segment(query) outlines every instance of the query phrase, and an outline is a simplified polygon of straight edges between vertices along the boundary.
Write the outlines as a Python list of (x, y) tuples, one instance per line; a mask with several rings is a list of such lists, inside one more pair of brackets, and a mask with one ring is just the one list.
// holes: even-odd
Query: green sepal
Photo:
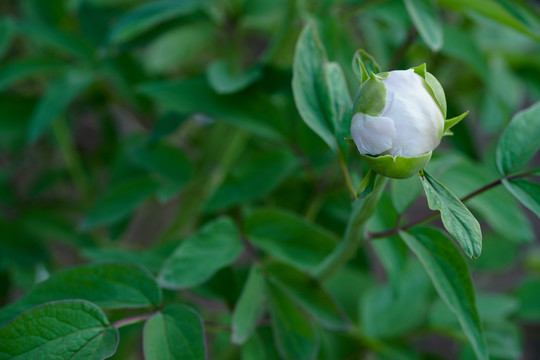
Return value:
[(452, 135), (453, 135), (453, 133), (450, 129), (457, 124), (466, 117), (469, 113), (469, 111), (467, 111), (457, 116), (450, 119), (445, 120), (443, 136)]
[(431, 73), (427, 72), (426, 63), (412, 68), (416, 74), (420, 75), (424, 80), (427, 86), (428, 90), (433, 98), (439, 106), (442, 112), (444, 118), (446, 118), (447, 110), (447, 105), (444, 91), (441, 85), (437, 79)]
[(354, 72), (361, 84), (362, 84), (369, 79), (369, 72), (380, 73), (380, 67), (372, 56), (363, 49), (360, 49), (355, 52), (352, 62), (352, 67)]
[(356, 197), (357, 199), (361, 199), (365, 198), (371, 194), (374, 188), (375, 180), (377, 176), (377, 173), (370, 169), (362, 181), (356, 192)]
[(363, 83), (359, 90), (355, 100), (354, 109), (354, 114), (361, 113), (373, 116), (379, 116), (385, 107), (386, 97), (386, 87), (380, 78), (372, 72), (367, 81)]
[(430, 152), (420, 156), (407, 158), (399, 156), (385, 155), (376, 157), (369, 155), (361, 155), (371, 169), (378, 174), (391, 178), (402, 179), (408, 178), (416, 174), (425, 167), (431, 158), (433, 152)]

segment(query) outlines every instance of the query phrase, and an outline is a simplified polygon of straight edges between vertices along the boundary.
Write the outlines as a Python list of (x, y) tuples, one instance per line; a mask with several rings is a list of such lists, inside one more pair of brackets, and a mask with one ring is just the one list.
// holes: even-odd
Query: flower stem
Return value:
[(352, 210), (343, 240), (315, 271), (315, 276), (321, 280), (326, 279), (346, 263), (350, 258), (354, 257), (356, 251), (360, 245), (362, 245), (365, 239), (366, 225), (368, 220), (374, 212), (385, 187), (388, 178), (380, 175), (377, 175), (372, 193), (365, 198), (356, 200), (353, 204)]
[(154, 313), (150, 313), (146, 314), (138, 315), (122, 319), (119, 320), (111, 324), (112, 327), (119, 328), (133, 324), (145, 321), (154, 315)]

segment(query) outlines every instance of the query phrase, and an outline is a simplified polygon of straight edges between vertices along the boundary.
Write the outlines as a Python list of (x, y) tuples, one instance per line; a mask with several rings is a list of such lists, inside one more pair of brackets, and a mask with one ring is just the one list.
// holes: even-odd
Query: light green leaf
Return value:
[(164, 1), (157, 1), (144, 4), (136, 8), (119, 19), (113, 28), (109, 36), (110, 43), (119, 43), (129, 41), (142, 34), (161, 24), (179, 17), (190, 14), (202, 8), (205, 2), (202, 0), (189, 0), (175, 1), (168, 0)]
[(28, 142), (35, 142), (47, 129), (57, 116), (61, 115), (69, 105), (92, 81), (92, 75), (88, 73), (80, 71), (73, 71), (68, 73), (63, 77), (57, 80), (50, 85), (45, 95), (38, 104), (31, 118), (28, 131)]
[(362, 49), (360, 49), (355, 52), (352, 63), (352, 67), (355, 74), (361, 84), (368, 80), (369, 74), (374, 73), (376, 74), (382, 72), (380, 67), (372, 56)]
[(158, 184), (153, 180), (146, 177), (136, 177), (138, 178), (128, 179), (120, 183), (113, 186), (100, 198), (89, 212), (81, 224), (81, 229), (88, 229), (100, 226), (113, 224), (126, 217), (143, 201), (156, 191)]
[(316, 28), (316, 24), (311, 20), (304, 28), (297, 41), (294, 59), (292, 87), (297, 108), (302, 118), (307, 125), (326, 142), (333, 151), (337, 151), (337, 147), (336, 140), (334, 136), (334, 128), (330, 114), (334, 105), (329, 100), (329, 90), (327, 87), (325, 64), (327, 63), (327, 58), (325, 50), (319, 38)]
[(444, 125), (444, 135), (451, 135), (453, 134), (451, 130), (450, 129), (454, 126), (456, 125), (462, 120), (469, 114), (469, 111), (467, 111), (463, 113), (462, 114), (450, 119), (446, 119)]
[(147, 320), (144, 327), (143, 334), (143, 346), (144, 356), (146, 360), (178, 359), (193, 360), (201, 360), (206, 358), (206, 347), (204, 335), (203, 322), (199, 315), (194, 310), (182, 305), (174, 304), (168, 306), (162, 311), (157, 313)]
[(437, 7), (433, 0), (404, 0), (407, 11), (413, 22), (421, 37), (433, 52), (440, 50), (443, 44), (443, 32), (440, 19), (437, 14)]
[(270, 311), (272, 319), (272, 327), (275, 344), (280, 355), (286, 360), (309, 360), (314, 359), (318, 351), (318, 342), (312, 326), (300, 311), (296, 307), (294, 303), (290, 300), (276, 287), (269, 284), (269, 295)]
[(161, 290), (152, 276), (145, 270), (135, 265), (117, 264), (94, 264), (70, 268), (52, 275), (49, 279), (37, 284), (23, 297), (18, 301), (0, 309), (0, 325), (34, 306), (51, 301), (69, 299), (84, 299), (104, 308), (124, 308), (157, 307), (161, 302)]
[(506, 175), (518, 170), (526, 164), (534, 155), (540, 147), (540, 102), (537, 103), (526, 109), (517, 113), (507, 127), (501, 136), (496, 151), (496, 161), (498, 169), (502, 175)]
[(225, 94), (237, 92), (247, 87), (259, 79), (262, 75), (262, 68), (258, 66), (253, 67), (244, 71), (240, 70), (234, 71), (231, 67), (225, 60), (218, 60), (211, 63), (206, 70), (206, 75), (211, 86), (218, 94)]
[(386, 105), (386, 88), (382, 80), (378, 76), (371, 72), (369, 79), (362, 84), (354, 101), (354, 107), (353, 112), (355, 114), (360, 112), (372, 116), (380, 116)]
[(214, 194), (206, 205), (206, 211), (215, 211), (239, 204), (244, 204), (251, 201), (258, 200), (266, 196), (270, 193), (297, 170), (299, 165), (296, 157), (288, 151), (278, 150), (275, 151), (269, 150), (263, 153), (259, 153), (249, 157), (243, 162), (238, 164), (231, 173), (224, 183)]
[(470, 278), (466, 262), (452, 243), (442, 232), (433, 228), (421, 227), (412, 229), (409, 233), (401, 232), (400, 235), (411, 250), (419, 259), (425, 268), (441, 298), (458, 319), (479, 360), (488, 360), (488, 356), (479, 316), (476, 308), (473, 284)]
[(232, 330), (232, 336), (231, 341), (236, 344), (242, 344), (247, 341), (256, 329), (257, 324), (264, 308), (264, 302), (266, 297), (265, 290), (265, 280), (259, 267), (254, 265), (251, 270), (242, 292), (236, 304), (233, 315), (231, 324)]
[(99, 360), (110, 357), (115, 352), (118, 341), (118, 333), (116, 329), (110, 326), (105, 314), (96, 306), (89, 302), (81, 300), (68, 300), (48, 303), (34, 308), (18, 317), (0, 330), (0, 360), (44, 359)]
[(247, 219), (245, 225), (246, 232), (250, 241), (255, 245), (281, 261), (296, 267), (302, 270), (313, 271), (326, 257), (335, 247), (337, 240), (335, 236), (324, 229), (301, 218), (294, 214), (279, 210), (266, 209), (258, 211)]
[(442, 220), (445, 227), (448, 231), (460, 245), (467, 255), (472, 258), (476, 258), (480, 255), (482, 246), (482, 236), (480, 226), (478, 222), (471, 213), (461, 202), (458, 198), (439, 182), (424, 171), (421, 178), (424, 188), (430, 209), (440, 211)]
[(169, 289), (180, 289), (187, 288), (199, 285), (207, 281), (215, 273), (222, 268), (231, 264), (239, 256), (243, 249), (238, 230), (231, 219), (227, 218), (219, 218), (203, 226), (199, 231), (182, 242), (168, 259), (164, 262), (159, 275), (159, 281), (162, 286)]
[(334, 300), (330, 295), (322, 286), (319, 281), (289, 266), (279, 263), (274, 263), (265, 267), (270, 275), (270, 281), (280, 289), (318, 322), (329, 329), (338, 330), (343, 330), (347, 328), (349, 324), (345, 318), (342, 311)]
[(503, 179), (502, 182), (506, 189), (513, 195), (526, 207), (536, 214), (536, 216), (540, 217), (540, 184), (524, 179), (517, 179), (511, 180)]
[(439, 106), (442, 112), (444, 118), (446, 118), (447, 112), (447, 104), (445, 95), (444, 90), (439, 82), (435, 77), (435, 76), (428, 72), (427, 68), (425, 63), (413, 68), (414, 72), (421, 76), (424, 79), (430, 93)]

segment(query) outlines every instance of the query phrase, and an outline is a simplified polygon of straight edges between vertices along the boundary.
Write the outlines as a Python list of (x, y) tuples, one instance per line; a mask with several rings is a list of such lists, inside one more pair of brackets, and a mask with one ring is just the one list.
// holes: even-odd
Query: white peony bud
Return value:
[(393, 71), (387, 73), (373, 74), (362, 84), (355, 101), (354, 113), (351, 124), (351, 135), (356, 146), (373, 170), (386, 176), (400, 178), (408, 177), (422, 169), (431, 157), (431, 153), (439, 144), (444, 133), (453, 123), (445, 124), (446, 102), (442, 88), (434, 76), (426, 71), (425, 64), (413, 69)]

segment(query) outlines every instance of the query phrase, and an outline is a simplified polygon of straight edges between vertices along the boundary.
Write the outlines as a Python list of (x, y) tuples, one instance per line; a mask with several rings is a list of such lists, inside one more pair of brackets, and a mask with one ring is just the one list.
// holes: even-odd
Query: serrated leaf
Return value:
[(539, 102), (526, 109), (517, 113), (513, 118), (501, 136), (496, 151), (496, 161), (498, 169), (502, 175), (506, 175), (515, 172), (525, 165), (534, 155), (540, 147), (540, 102)]
[(163, 264), (159, 276), (159, 281), (162, 286), (169, 289), (180, 289), (187, 288), (199, 285), (206, 281), (219, 270), (235, 261), (242, 251), (243, 247), (238, 230), (233, 222), (230, 218), (219, 218), (203, 226), (198, 232), (183, 241)]
[(51, 124), (69, 105), (92, 81), (92, 75), (88, 73), (79, 71), (73, 71), (68, 73), (63, 77), (57, 80), (50, 85), (44, 97), (41, 98), (30, 120), (27, 137), (29, 142), (35, 142), (47, 129)]
[(0, 360), (42, 359), (47, 358), (81, 360), (99, 360), (108, 358), (115, 352), (118, 341), (118, 333), (116, 329), (110, 326), (105, 314), (96, 306), (89, 302), (81, 300), (69, 300), (48, 303), (34, 308), (18, 317), (0, 330)]
[(485, 360), (489, 359), (475, 302), (474, 288), (468, 272), (467, 264), (450, 240), (440, 231), (434, 228), (420, 227), (412, 229), (407, 233), (401, 231), (400, 236), (411, 250), (419, 259), (432, 281), (441, 298), (458, 319), (463, 330), (477, 355), (478, 359)]
[(329, 91), (327, 83), (325, 65), (327, 62), (326, 52), (318, 36), (315, 23), (311, 20), (304, 28), (297, 41), (293, 66), (293, 77), (292, 84), (294, 97), (297, 108), (304, 122), (318, 135), (324, 140), (333, 151), (337, 151), (337, 145), (334, 133), (334, 126), (331, 118), (332, 104), (329, 98)]
[(161, 290), (152, 276), (145, 270), (135, 265), (117, 264), (92, 264), (67, 269), (53, 275), (48, 279), (35, 285), (24, 297), (0, 310), (0, 325), (19, 314), (34, 306), (51, 301), (69, 299), (84, 299), (104, 308), (124, 308), (157, 307), (161, 302)]
[(443, 31), (440, 20), (437, 14), (437, 7), (433, 0), (404, 0), (407, 11), (413, 22), (421, 37), (433, 52), (441, 49), (443, 44)]
[(157, 1), (144, 4), (127, 13), (121, 18), (118, 21), (113, 28), (109, 36), (110, 43), (119, 43), (128, 41), (167, 21), (190, 14), (203, 7), (205, 1), (201, 0), (192, 0), (172, 1)]
[(233, 314), (231, 325), (232, 329), (232, 336), (231, 341), (236, 344), (242, 344), (247, 341), (256, 329), (257, 324), (264, 308), (264, 301), (266, 297), (265, 290), (265, 280), (259, 267), (255, 265), (252, 267), (239, 299), (236, 304)]
[(517, 179), (511, 180), (503, 179), (502, 182), (506, 189), (522, 204), (536, 214), (536, 216), (540, 217), (540, 184), (529, 180), (523, 179)]
[(289, 266), (279, 263), (275, 263), (265, 267), (270, 276), (270, 281), (280, 289), (318, 322), (329, 329), (340, 330), (346, 329), (349, 325), (342, 311), (335, 301), (323, 287), (319, 281)]
[(143, 332), (143, 346), (144, 356), (146, 360), (178, 359), (193, 360), (201, 360), (206, 358), (206, 347), (204, 333), (203, 322), (199, 315), (193, 310), (183, 305), (174, 304), (168, 306), (164, 309), (151, 317), (145, 324)]
[(95, 204), (81, 223), (81, 229), (90, 229), (98, 226), (111, 225), (126, 217), (142, 202), (157, 190), (158, 184), (153, 180), (147, 177), (136, 177), (124, 181), (113, 186), (108, 190), (104, 194)]
[(269, 297), (270, 311), (272, 319), (272, 328), (275, 344), (278, 351), (283, 358), (287, 360), (308, 360), (315, 359), (318, 351), (318, 343), (316, 335), (312, 326), (292, 301), (275, 286), (269, 284)]
[(425, 171), (421, 177), (428, 203), (430, 209), (440, 211), (442, 220), (445, 227), (448, 231), (460, 245), (466, 254), (471, 258), (475, 258), (480, 255), (482, 246), (482, 237), (480, 225), (469, 210), (463, 205), (459, 199), (444, 186)]
[(292, 213), (286, 212), (282, 210), (266, 209), (256, 212), (246, 220), (245, 229), (250, 241), (255, 245), (280, 260), (302, 270), (313, 271), (326, 257), (334, 248), (337, 242), (336, 237), (324, 229), (303, 219)]

